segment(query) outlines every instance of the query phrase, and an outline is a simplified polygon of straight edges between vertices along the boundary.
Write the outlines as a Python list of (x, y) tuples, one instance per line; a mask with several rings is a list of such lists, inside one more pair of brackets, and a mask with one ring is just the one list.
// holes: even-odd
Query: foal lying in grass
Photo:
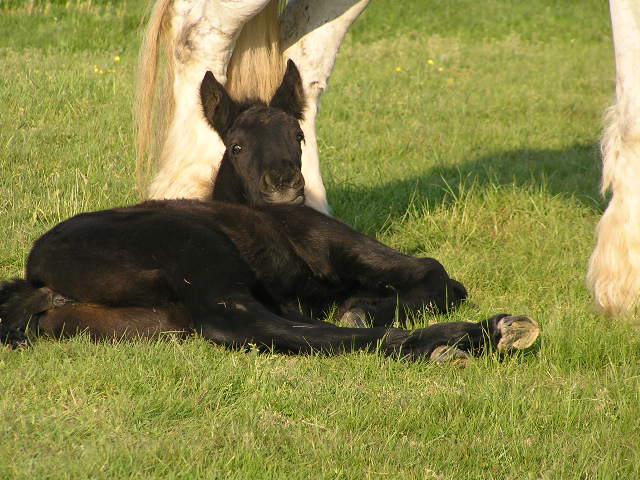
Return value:
[[(383, 353), (438, 359), (468, 355), (494, 349), (505, 351), (529, 347), (538, 336), (538, 325), (528, 317), (500, 314), (478, 323), (448, 322), (413, 331), (390, 327), (397, 318), (403, 322), (406, 312), (427, 308), (443, 312), (458, 305), (468, 296), (462, 284), (450, 278), (443, 266), (434, 259), (409, 257), (357, 232), (342, 223), (304, 206), (304, 180), (300, 172), (302, 132), (299, 123), (304, 106), (299, 74), (292, 62), (270, 104), (236, 104), (210, 73), (204, 76), (200, 91), (204, 116), (225, 142), (226, 149), (210, 201), (179, 200), (151, 201), (132, 206), (77, 215), (57, 225), (35, 242), (27, 262), (25, 278), (5, 282), (0, 289), (0, 333), (3, 343), (21, 343), (30, 332), (66, 337), (86, 330), (93, 338), (152, 337), (166, 331), (197, 332), (213, 342), (230, 346), (256, 345), (261, 348), (291, 353), (326, 352), (331, 353), (379, 347)], [(339, 318), (351, 327), (339, 326), (318, 319), (337, 304)]]

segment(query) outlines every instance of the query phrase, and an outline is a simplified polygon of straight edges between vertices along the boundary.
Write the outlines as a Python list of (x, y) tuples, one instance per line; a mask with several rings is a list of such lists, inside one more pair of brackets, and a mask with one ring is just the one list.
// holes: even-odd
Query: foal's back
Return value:
[[(27, 280), (36, 285), (44, 285), (77, 301), (125, 305), (152, 306), (180, 300), (197, 305), (199, 297), (224, 296), (253, 288), (257, 282), (278, 284), (286, 289), (288, 284), (294, 285), (311, 272), (296, 253), (293, 243), (267, 208), (260, 210), (240, 205), (211, 201), (168, 200), (147, 202), (133, 206), (80, 214), (61, 223), (37, 240), (28, 258), (26, 270)], [(305, 207), (283, 207), (298, 210)]]

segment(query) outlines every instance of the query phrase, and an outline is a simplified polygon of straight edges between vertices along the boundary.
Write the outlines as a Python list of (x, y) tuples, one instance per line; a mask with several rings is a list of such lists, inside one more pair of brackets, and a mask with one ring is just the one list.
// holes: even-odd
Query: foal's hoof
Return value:
[(471, 357), (468, 352), (463, 351), (453, 346), (443, 345), (435, 348), (428, 359), (431, 361), (439, 364), (451, 362), (455, 365), (462, 366), (462, 367), (467, 365)]
[(2, 337), (0, 341), (0, 345), (4, 346), (8, 350), (12, 350), (28, 346), (28, 340), (25, 334), (18, 330), (10, 330), (10, 331), (2, 333)]
[(28, 347), (29, 345), (27, 340), (23, 340), (19, 341), (10, 343), (2, 344), (4, 346), (6, 350), (16, 350), (16, 349)]
[(358, 308), (354, 308), (345, 312), (340, 318), (339, 323), (345, 327), (362, 328), (367, 327), (367, 318), (366, 314), (363, 309)]
[(502, 318), (498, 323), (497, 328), (500, 333), (500, 339), (497, 346), (497, 350), (501, 352), (506, 352), (512, 350), (521, 350), (530, 347), (536, 340), (540, 331), (539, 325), (532, 318), (522, 315), (513, 315)]
[(72, 300), (59, 294), (55, 293), (51, 295), (51, 303), (53, 308), (59, 308), (69, 303), (70, 303), (74, 302)]

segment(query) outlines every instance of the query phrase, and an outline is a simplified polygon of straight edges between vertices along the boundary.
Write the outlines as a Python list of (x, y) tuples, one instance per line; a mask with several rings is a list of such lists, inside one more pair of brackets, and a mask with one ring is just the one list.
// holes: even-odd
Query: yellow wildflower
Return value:
[(398, 65), (395, 69), (396, 72), (400, 72), (402, 71), (402, 67), (399, 66)]
[(444, 71), (444, 67), (438, 67), (438, 71), (440, 72)]
[(121, 60), (120, 56), (115, 56), (114, 59), (115, 62), (119, 62)]
[(432, 65), (436, 64), (435, 63), (434, 60), (430, 59), (428, 59), (427, 62), (427, 64)]

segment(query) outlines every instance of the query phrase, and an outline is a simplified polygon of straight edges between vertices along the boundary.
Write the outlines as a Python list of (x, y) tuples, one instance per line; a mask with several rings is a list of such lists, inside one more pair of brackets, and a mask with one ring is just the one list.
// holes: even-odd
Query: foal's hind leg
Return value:
[(305, 179), (305, 192), (307, 205), (323, 213), (328, 213), (326, 194), (320, 172), (318, 150), (316, 138), (316, 119), (321, 94), (327, 87), (328, 79), (332, 72), (340, 45), (348, 29), (368, 4), (370, 0), (332, 0), (328, 1), (306, 0), (296, 0), (288, 3), (282, 15), (282, 27), (284, 55), (293, 60), (301, 73), (307, 106), (302, 126), (305, 136), (305, 143), (302, 150), (302, 172)]
[(69, 337), (85, 332), (89, 334), (92, 339), (123, 339), (156, 337), (165, 332), (171, 332), (183, 335), (192, 330), (191, 326), (190, 315), (184, 307), (178, 304), (173, 304), (155, 308), (145, 307), (110, 307), (102, 305), (82, 303), (70, 303), (60, 307), (50, 309), (40, 315), (37, 319), (37, 325), (38, 333), (58, 338)]
[(0, 343), (13, 347), (27, 343), (27, 331), (36, 323), (38, 317), (48, 310), (65, 305), (69, 300), (46, 287), (36, 288), (25, 280), (16, 279), (0, 284)]

